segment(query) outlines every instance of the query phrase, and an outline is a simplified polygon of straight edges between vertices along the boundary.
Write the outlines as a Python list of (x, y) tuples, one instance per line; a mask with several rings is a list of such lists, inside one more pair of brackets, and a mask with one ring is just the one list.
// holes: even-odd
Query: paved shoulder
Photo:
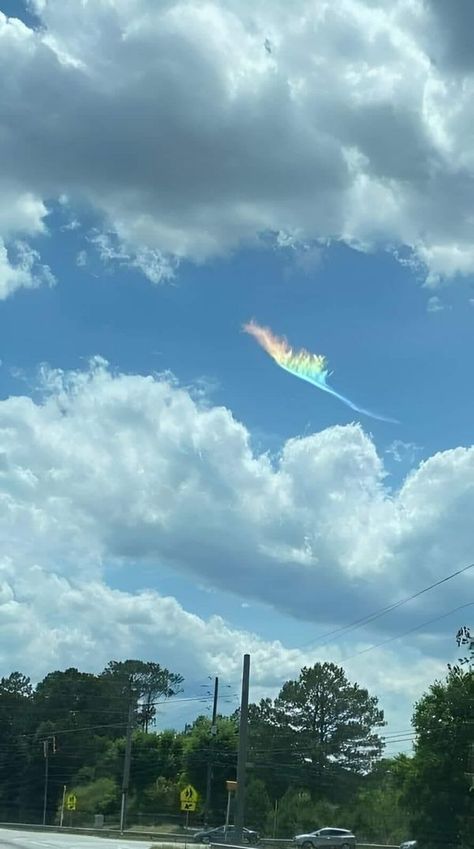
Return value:
[(8, 847), (8, 849), (149, 849), (152, 841), (148, 839), (143, 841), (139, 840), (129, 840), (118, 838), (106, 838), (91, 836), (84, 836), (75, 834), (11, 829), (0, 829), (0, 847)]

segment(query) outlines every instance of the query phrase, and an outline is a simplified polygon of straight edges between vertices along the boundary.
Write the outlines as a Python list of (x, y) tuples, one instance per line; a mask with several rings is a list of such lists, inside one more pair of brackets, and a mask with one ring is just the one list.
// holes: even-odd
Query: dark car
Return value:
[[(227, 829), (227, 840), (225, 833), (225, 826), (199, 831), (194, 834), (194, 839), (198, 842), (209, 844), (210, 843), (232, 843), (235, 839), (235, 826), (231, 825)], [(252, 845), (256, 845), (259, 841), (259, 834), (255, 831), (244, 827), (242, 833), (243, 842)]]

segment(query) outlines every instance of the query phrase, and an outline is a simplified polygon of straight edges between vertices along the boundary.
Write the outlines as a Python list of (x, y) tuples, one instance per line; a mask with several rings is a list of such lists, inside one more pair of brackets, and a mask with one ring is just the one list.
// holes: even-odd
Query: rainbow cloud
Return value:
[(269, 328), (262, 327), (253, 321), (243, 325), (243, 330), (253, 336), (261, 346), (274, 360), (279, 366), (294, 376), (306, 381), (337, 398), (352, 409), (375, 419), (388, 422), (397, 423), (395, 419), (385, 417), (359, 407), (349, 399), (340, 394), (325, 382), (329, 374), (326, 359), (323, 355), (313, 354), (305, 350), (295, 351), (290, 347), (286, 339), (277, 337)]

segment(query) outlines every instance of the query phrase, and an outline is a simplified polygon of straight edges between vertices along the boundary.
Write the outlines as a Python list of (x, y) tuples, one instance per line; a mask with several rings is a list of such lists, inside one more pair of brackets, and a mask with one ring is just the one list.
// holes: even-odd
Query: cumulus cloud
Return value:
[[(205, 619), (187, 611), (173, 598), (148, 590), (133, 594), (112, 589), (99, 580), (85, 582), (45, 571), (36, 566), (19, 571), (10, 559), (0, 561), (0, 665), (2, 674), (18, 667), (37, 680), (55, 668), (65, 668), (73, 663), (81, 668), (98, 671), (110, 660), (136, 656), (155, 660), (158, 645), (160, 662), (184, 675), (188, 694), (206, 678), (210, 670), (238, 688), (243, 654), (250, 651), (252, 660), (252, 700), (276, 694), (285, 679), (296, 676), (302, 667), (327, 657), (343, 663), (343, 654), (337, 646), (326, 647), (323, 651), (288, 648), (279, 640), (265, 640), (250, 632), (230, 626), (219, 615)], [(357, 659), (348, 665), (348, 675), (381, 696), (388, 718), (406, 727), (413, 701), (435, 676), (442, 673), (442, 663), (433, 658), (423, 657), (417, 649), (409, 649), (401, 655), (389, 650), (378, 650), (371, 655), (371, 665)], [(159, 707), (167, 723), (179, 724), (181, 713), (179, 703)]]
[[(124, 0), (66, 4), (60, 0), (33, 0), (42, 25), (34, 30), (0, 13), (0, 72), (2, 76), (0, 157), (14, 194), (30, 198), (30, 210), (17, 223), (35, 229), (47, 201), (66, 195), (74, 208), (89, 205), (103, 221), (104, 233), (114, 232), (134, 265), (155, 281), (165, 279), (182, 258), (199, 261), (256, 241), (263, 233), (289, 233), (303, 245), (336, 239), (362, 249), (408, 247), (432, 284), (457, 274), (470, 274), (474, 269), (471, 230), (473, 211), (474, 151), (470, 139), (473, 110), (472, 64), (466, 40), (471, 12), (465, 2), (450, 6), (447, 24), (444, 4), (435, 0), (349, 0), (336, 4), (323, 0), (299, 0), (291, 5), (268, 0), (219, 2)], [(0, 227), (6, 216), (0, 201)]]
[[(152, 283), (157, 284), (172, 279), (175, 272), (174, 264), (170, 257), (166, 257), (157, 249), (148, 248), (143, 246), (136, 248), (121, 241), (114, 233), (104, 232), (97, 232), (90, 235), (89, 240), (95, 247), (100, 259), (104, 264), (124, 268), (136, 269), (142, 272)], [(81, 251), (77, 260), (78, 265), (86, 265), (85, 251)]]
[[(162, 564), (250, 600), (257, 599), (308, 620), (324, 622), (340, 604), (342, 587), (354, 613), (380, 606), (381, 587), (388, 600), (468, 563), (471, 556), (472, 479), (474, 468), (474, 448), (461, 448), (436, 454), (409, 475), (399, 491), (393, 492), (385, 485), (385, 469), (372, 441), (358, 425), (333, 427), (316, 434), (286, 441), (277, 460), (253, 452), (249, 432), (226, 408), (203, 405), (188, 392), (163, 378), (112, 374), (102, 359), (94, 359), (88, 372), (43, 371), (41, 380), (42, 402), (15, 396), (0, 402), (0, 530), (8, 551), (15, 549), (25, 564), (39, 563), (53, 571), (79, 569), (90, 577), (100, 576), (103, 562)], [(431, 611), (426, 598), (423, 613)]]
[(36, 288), (42, 285), (52, 286), (56, 281), (49, 267), (41, 263), (39, 254), (22, 241), (16, 241), (11, 245), (9, 251), (1, 238), (0, 240), (0, 300), (3, 300), (20, 288)]
[(359, 652), (459, 605), (459, 583), (444, 588), (441, 610), (439, 596), (430, 594), (348, 637), (289, 648), (283, 640), (265, 640), (216, 616), (205, 619), (185, 610), (177, 601), (151, 590), (123, 592), (106, 585), (104, 574), (113, 575), (115, 569), (170, 569), (204, 585), (232, 592), (241, 603), (263, 602), (283, 614), (314, 622), (316, 633), (334, 629), (469, 563), (472, 535), (474, 448), (460, 448), (434, 455), (412, 472), (397, 492), (387, 488), (384, 465), (371, 440), (358, 425), (334, 428), (285, 443), (277, 459), (252, 451), (249, 431), (225, 408), (211, 406), (165, 377), (115, 374), (97, 357), (84, 372), (65, 372), (44, 368), (35, 387), (35, 397), (10, 397), (0, 402), (0, 660), (4, 670), (17, 665), (36, 675), (71, 662), (97, 669), (112, 656), (152, 656), (159, 645), (160, 660), (193, 680), (212, 669), (237, 682), (243, 651), (253, 653), (253, 698), (277, 691), (282, 679), (296, 674), (303, 664), (326, 658), (347, 664), (348, 673), (380, 695), (390, 715), (408, 719), (411, 702), (452, 656), (450, 640), (433, 622), (405, 642), (384, 645), (364, 655)]

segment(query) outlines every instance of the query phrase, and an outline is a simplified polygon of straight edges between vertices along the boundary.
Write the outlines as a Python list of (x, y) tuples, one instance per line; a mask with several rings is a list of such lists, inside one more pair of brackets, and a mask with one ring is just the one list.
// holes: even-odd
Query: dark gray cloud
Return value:
[(457, 71), (471, 73), (474, 69), (474, 4), (469, 0), (456, 0), (452, 3), (445, 0), (426, 0), (427, 7), (433, 14), (436, 39), (432, 45), (433, 55), (436, 60)]
[(469, 88), (453, 77), (445, 63), (432, 64), (429, 47), (440, 43), (441, 4), (353, 0), (339, 5), (301, 0), (291, 6), (266, 0), (179, 5), (177, 1), (123, 0), (68, 4), (68, 14), (60, 0), (36, 0), (35, 8), (43, 27), (35, 32), (18, 21), (0, 18), (0, 70), (2, 74), (0, 156), (11, 190), (36, 202), (36, 221), (25, 218), (24, 231), (39, 229), (47, 201), (64, 195), (74, 207), (89, 203), (103, 220), (104, 230), (115, 231), (132, 264), (135, 252), (152, 251), (175, 262), (182, 258), (200, 261), (259, 239), (264, 232), (284, 232), (303, 244), (335, 238), (366, 247), (407, 245), (427, 268), (432, 278), (474, 271), (470, 224), (473, 214), (474, 141), (471, 137), (473, 107)]

